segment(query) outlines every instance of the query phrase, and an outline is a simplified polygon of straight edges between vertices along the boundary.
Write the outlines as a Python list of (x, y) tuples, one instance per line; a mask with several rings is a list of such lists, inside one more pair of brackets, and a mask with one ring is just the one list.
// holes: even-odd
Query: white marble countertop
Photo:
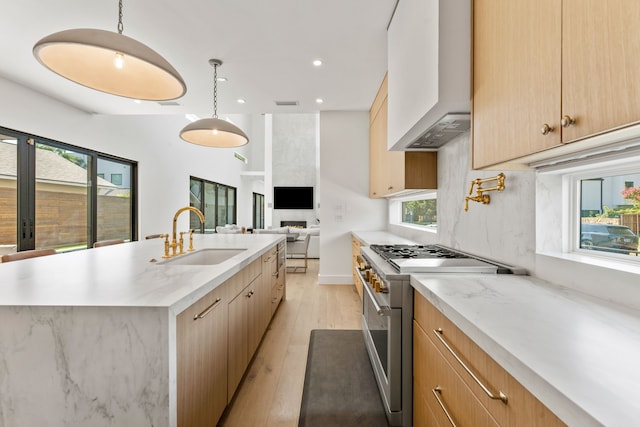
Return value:
[(385, 231), (352, 231), (352, 235), (368, 246), (372, 244), (417, 244), (416, 242), (396, 235), (392, 233)]
[(259, 257), (269, 248), (286, 237), (278, 234), (210, 234), (194, 236), (194, 250), (209, 248), (247, 248), (242, 252), (217, 265), (166, 265), (150, 262), (152, 258), (162, 262), (163, 239), (154, 239), (68, 253), (64, 253), (7, 263), (0, 263), (0, 306), (80, 306), (171, 307), (175, 312), (179, 312)]
[(640, 414), (640, 400), (637, 393), (640, 383), (640, 313), (526, 276), (494, 275), (433, 275), (412, 275), (411, 282), (415, 289), (432, 303), (542, 402), (570, 426), (625, 426), (638, 425)]

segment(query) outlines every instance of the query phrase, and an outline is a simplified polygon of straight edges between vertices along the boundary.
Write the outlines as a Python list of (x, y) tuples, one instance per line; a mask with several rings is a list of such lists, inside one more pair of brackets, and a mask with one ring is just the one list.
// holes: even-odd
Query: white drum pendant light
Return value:
[(217, 67), (222, 65), (222, 61), (217, 59), (210, 59), (209, 62), (214, 68), (214, 110), (213, 117), (198, 120), (185, 126), (180, 133), (180, 137), (186, 141), (195, 144), (210, 147), (220, 147), (225, 148), (242, 146), (248, 143), (248, 137), (242, 130), (233, 124), (225, 120), (218, 119), (217, 114)]
[(158, 101), (175, 99), (185, 95), (186, 86), (180, 74), (159, 54), (144, 44), (122, 34), (123, 29), (122, 18), (122, 0), (119, 1), (118, 33), (96, 29), (74, 29), (58, 32), (43, 38), (34, 45), (33, 54), (39, 62), (52, 71), (78, 84), (103, 92), (133, 99)]

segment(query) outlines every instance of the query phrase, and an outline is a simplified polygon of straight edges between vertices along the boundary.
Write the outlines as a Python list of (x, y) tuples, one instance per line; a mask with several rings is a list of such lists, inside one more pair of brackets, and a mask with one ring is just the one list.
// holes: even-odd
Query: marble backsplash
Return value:
[[(445, 145), (438, 153), (438, 232), (434, 233), (395, 225), (388, 226), (390, 232), (421, 243), (438, 243), (481, 256), (525, 268), (529, 274), (554, 284), (570, 288), (595, 297), (640, 310), (640, 293), (637, 266), (625, 270), (587, 259), (563, 255), (561, 212), (562, 201), (558, 189), (563, 183), (558, 177), (538, 175), (534, 170), (512, 170), (478, 171), (470, 170), (471, 144), (469, 134), (465, 134)], [(506, 173), (505, 190), (490, 192), (491, 202), (487, 205), (470, 201), (468, 211), (464, 212), (464, 199), (468, 192), (472, 179), (495, 177), (500, 172)]]
[[(531, 171), (472, 171), (470, 164), (471, 151), (469, 134), (467, 133), (446, 144), (438, 153), (438, 233), (436, 234), (390, 225), (390, 231), (419, 242), (428, 243), (437, 243), (531, 270), (535, 270), (535, 173)], [(468, 193), (471, 181), (480, 178), (492, 178), (500, 172), (506, 173), (505, 188), (502, 192), (495, 191), (488, 193), (491, 198), (490, 204), (486, 205), (475, 202), (469, 202), (469, 211), (464, 211), (464, 200)]]

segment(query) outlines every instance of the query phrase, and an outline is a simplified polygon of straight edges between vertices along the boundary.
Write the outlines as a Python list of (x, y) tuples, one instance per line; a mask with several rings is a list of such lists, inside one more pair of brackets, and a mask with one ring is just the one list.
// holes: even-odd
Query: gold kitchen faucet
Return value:
[[(483, 193), (491, 191), (503, 191), (505, 187), (504, 183), (506, 178), (504, 174), (500, 173), (495, 177), (482, 179), (478, 178), (472, 181), (469, 191), (469, 196), (465, 196), (465, 205), (464, 210), (468, 212), (468, 202), (471, 201), (479, 202), (483, 204), (490, 204), (490, 196)], [(491, 187), (487, 187), (483, 188), (482, 184), (492, 181), (497, 181), (496, 185)], [(475, 186), (476, 186), (476, 195), (472, 196), (471, 195)]]
[[(173, 218), (172, 229), (171, 243), (168, 242), (168, 235), (164, 234), (165, 240), (165, 252), (162, 258), (167, 258), (184, 253), (183, 247), (184, 249), (183, 235), (188, 232), (180, 232), (179, 243), (177, 237), (177, 220), (181, 213), (187, 211), (191, 211), (197, 214), (202, 224), (205, 224), (205, 218), (202, 212), (196, 208), (191, 206), (187, 206), (182, 208), (178, 209)], [(189, 239), (190, 237), (189, 251), (193, 251), (193, 230), (189, 230)], [(171, 249), (171, 256), (169, 253), (169, 249)], [(179, 252), (176, 251), (179, 247)]]

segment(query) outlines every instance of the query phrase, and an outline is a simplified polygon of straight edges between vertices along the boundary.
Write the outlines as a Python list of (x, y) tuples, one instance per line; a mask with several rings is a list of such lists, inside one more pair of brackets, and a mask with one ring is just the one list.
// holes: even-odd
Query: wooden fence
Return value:
[(620, 220), (620, 224), (628, 227), (632, 229), (635, 234), (639, 234), (640, 230), (640, 214), (622, 214)]
[[(37, 247), (62, 247), (87, 243), (87, 195), (52, 191), (37, 191), (36, 195)], [(130, 207), (131, 199), (123, 197), (98, 196), (98, 240), (117, 239), (128, 239), (130, 235)], [(16, 219), (17, 211), (15, 189), (0, 188), (0, 244), (16, 244)]]

